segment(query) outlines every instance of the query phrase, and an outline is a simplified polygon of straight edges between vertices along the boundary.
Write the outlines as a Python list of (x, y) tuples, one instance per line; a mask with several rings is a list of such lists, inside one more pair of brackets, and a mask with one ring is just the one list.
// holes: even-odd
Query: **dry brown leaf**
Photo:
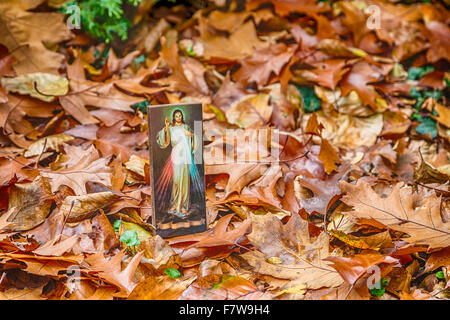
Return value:
[(431, 254), (427, 261), (425, 265), (425, 270), (424, 268), (423, 273), (432, 271), (440, 267), (446, 267), (450, 266), (450, 247), (447, 247), (447, 248)]
[(352, 285), (367, 272), (368, 269), (379, 264), (383, 263), (390, 264), (394, 264), (398, 263), (398, 260), (389, 256), (385, 256), (378, 253), (368, 253), (366, 254), (361, 254), (351, 257), (329, 257), (324, 260), (332, 261), (332, 266), (342, 277), (345, 281)]
[(252, 94), (244, 96), (230, 105), (230, 106), (225, 113), (228, 123), (235, 124), (244, 129), (250, 126), (255, 125), (262, 125), (267, 124), (272, 114), (273, 106), (269, 104), (270, 95), (266, 94), (262, 93), (263, 94)]
[(71, 33), (64, 21), (64, 15), (59, 13), (51, 12), (35, 12), (25, 11), (34, 7), (21, 7), (21, 3), (16, 1), (7, 1), (6, 3), (2, 2), (0, 6), (0, 43), (6, 46), (18, 63), (12, 66), (18, 76), (32, 72), (41, 72), (57, 74), (60, 67), (64, 59), (64, 55), (48, 50), (43, 43), (57, 43), (71, 38)]
[(48, 179), (38, 176), (32, 183), (16, 184), (12, 187), (8, 205), (9, 208), (17, 208), (16, 213), (9, 216), (8, 221), (12, 223), (7, 227), (7, 231), (25, 231), (33, 228), (42, 223), (50, 213), (50, 209), (54, 201), (50, 186)]
[(74, 235), (70, 237), (65, 237), (61, 235), (57, 237), (42, 245), (38, 248), (33, 251), (36, 254), (43, 256), (60, 256), (67, 252), (71, 250), (78, 240), (78, 235)]
[(334, 145), (334, 146), (342, 148), (355, 148), (359, 146), (371, 146), (376, 142), (377, 136), (381, 133), (383, 126), (383, 116), (379, 114), (364, 118), (343, 114), (338, 114), (337, 117), (331, 116), (325, 116), (322, 112), (318, 112), (318, 120), (324, 127), (322, 133), (322, 137), (326, 139)]
[(42, 290), (45, 285), (42, 286), (37, 288), (33, 288), (17, 289), (13, 288), (0, 292), (0, 300), (46, 300), (42, 295)]
[(68, 93), (69, 83), (66, 78), (52, 74), (44, 73), (32, 73), (30, 74), (22, 75), (15, 77), (4, 77), (0, 78), (1, 86), (9, 92), (16, 92), (22, 94), (27, 94), (35, 98), (48, 102), (52, 102), (56, 96), (62, 96)]
[(334, 171), (337, 170), (336, 163), (340, 163), (340, 160), (338, 155), (336, 151), (327, 139), (322, 139), (321, 145), (320, 149), (319, 158), (324, 164), (324, 167), (327, 174), (329, 174)]
[(61, 185), (65, 185), (73, 189), (76, 195), (81, 195), (87, 193), (85, 184), (88, 182), (97, 182), (109, 187), (111, 186), (111, 168), (107, 166), (108, 159), (104, 158), (97, 159), (94, 161), (85, 158), (80, 160), (77, 164), (68, 168), (60, 169), (56, 171), (41, 171), (41, 175), (50, 179), (50, 183), (52, 192), (56, 192)]
[(241, 67), (237, 72), (233, 74), (233, 78), (245, 83), (248, 83), (254, 81), (259, 85), (266, 85), (272, 73), (278, 75), (285, 64), (288, 63), (294, 53), (294, 48), (286, 46), (284, 43), (277, 43), (277, 44), (264, 48), (257, 49), (252, 55), (242, 60)]
[(90, 265), (88, 273), (94, 273), (106, 281), (118, 287), (121, 290), (113, 295), (119, 297), (126, 297), (132, 292), (136, 285), (133, 279), (134, 273), (143, 255), (143, 252), (137, 253), (123, 271), (122, 269), (121, 262), (126, 252), (122, 251), (113, 256), (110, 260), (107, 260), (101, 251), (87, 257), (84, 261)]
[(61, 214), (63, 214), (65, 218), (68, 223), (77, 222), (93, 217), (99, 210), (110, 204), (119, 198), (117, 195), (109, 191), (104, 192), (92, 193), (76, 196), (69, 196), (65, 198), (59, 210)]
[(148, 132), (143, 132), (121, 133), (120, 129), (126, 121), (122, 120), (109, 127), (102, 127), (97, 130), (97, 138), (95, 141), (95, 146), (102, 152), (103, 156), (120, 155), (121, 159), (126, 162), (129, 160), (133, 153), (138, 153), (133, 149), (144, 144), (148, 139)]
[(179, 279), (174, 279), (168, 276), (162, 276), (157, 278), (148, 278), (138, 284), (130, 295), (129, 294), (128, 300), (177, 300), (185, 289), (197, 278), (193, 277), (181, 280)]
[(249, 21), (245, 23), (235, 32), (231, 34), (228, 38), (221, 35), (216, 35), (209, 32), (206, 26), (202, 26), (200, 19), (200, 36), (198, 39), (202, 46), (203, 50), (199, 55), (207, 59), (212, 59), (214, 58), (234, 61), (235, 60), (239, 60), (253, 53), (256, 48), (266, 47), (268, 44), (258, 39), (255, 27), (252, 21)]
[[(252, 233), (248, 235), (250, 242), (260, 251), (250, 251), (241, 255), (254, 269), (255, 272), (270, 275), (278, 278), (294, 280), (296, 284), (305, 284), (307, 288), (316, 289), (324, 286), (333, 287), (340, 285), (342, 281), (341, 277), (322, 260), (329, 256), (328, 241), (328, 237), (325, 233), (321, 233), (315, 241), (311, 241), (308, 230), (308, 223), (300, 218), (297, 214), (291, 216), (291, 220), (286, 225), (282, 225), (281, 221), (270, 213), (263, 216), (252, 215)], [(265, 260), (271, 257), (278, 257), (282, 260), (282, 264), (273, 264)]]
[(193, 248), (211, 247), (218, 246), (234, 246), (240, 238), (246, 233), (251, 223), (249, 219), (246, 220), (239, 224), (239, 226), (231, 230), (227, 230), (233, 214), (230, 214), (223, 217), (219, 220), (214, 228), (202, 233), (176, 237), (168, 239), (169, 245), (184, 243), (195, 243), (187, 245), (186, 250)]
[(48, 136), (40, 139), (30, 145), (24, 155), (27, 158), (35, 156), (40, 155), (49, 150), (58, 151), (59, 147), (65, 143), (74, 139), (74, 137), (66, 134), (57, 134), (55, 135)]
[(410, 237), (402, 238), (409, 243), (421, 245), (429, 245), (430, 249), (446, 247), (450, 245), (450, 222), (443, 221), (440, 211), (441, 200), (435, 195), (431, 195), (425, 196), (413, 193), (411, 187), (403, 186), (403, 183), (399, 183), (394, 186), (387, 197), (383, 198), (378, 195), (370, 186), (366, 181), (359, 180), (355, 186), (344, 181), (339, 184), (342, 191), (347, 193), (342, 200), (345, 203), (354, 207), (354, 211), (350, 213), (356, 217), (366, 219), (373, 219), (394, 230), (407, 233)]
[[(162, 44), (163, 45), (161, 53), (162, 57), (167, 63), (172, 70), (172, 74), (167, 80), (171, 85), (172, 89), (184, 92), (189, 95), (196, 96), (203, 96), (207, 94), (207, 87), (202, 86), (198, 85), (194, 76), (191, 71), (191, 79), (188, 78), (184, 68), (182, 67), (178, 53), (178, 47), (176, 43), (167, 44), (167, 41), (164, 40)], [(202, 76), (202, 74), (198, 76)]]

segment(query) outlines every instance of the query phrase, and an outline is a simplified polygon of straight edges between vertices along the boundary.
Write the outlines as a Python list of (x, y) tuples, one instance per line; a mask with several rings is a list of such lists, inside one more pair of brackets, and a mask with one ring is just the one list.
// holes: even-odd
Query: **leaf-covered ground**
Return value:
[[(448, 1), (374, 1), (257, 0), (178, 3), (144, 1), (130, 13), (132, 24), (127, 41), (101, 42), (78, 30), (69, 30), (58, 8), (64, 1), (8, 0), (0, 2), (0, 299), (447, 299), (449, 295), (450, 258), (449, 155), (450, 129), (449, 89), (450, 38)], [(203, 103), (206, 192), (209, 229), (204, 233), (168, 239), (153, 235), (149, 166), (147, 106), (196, 101)], [(255, 137), (268, 132), (279, 137), (278, 143), (265, 144)], [(224, 154), (224, 140), (235, 154)]]

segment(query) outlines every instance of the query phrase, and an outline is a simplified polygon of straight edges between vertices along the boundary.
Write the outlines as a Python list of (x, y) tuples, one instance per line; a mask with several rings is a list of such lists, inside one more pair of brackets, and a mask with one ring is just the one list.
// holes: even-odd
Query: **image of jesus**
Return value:
[[(156, 184), (156, 193), (159, 200), (168, 199), (168, 194), (171, 188), (171, 192), (168, 213), (183, 219), (187, 217), (190, 213), (191, 206), (190, 197), (191, 192), (201, 192), (202, 188), (201, 179), (194, 161), (194, 153), (199, 143), (197, 136), (193, 133), (188, 124), (185, 123), (183, 113), (179, 108), (172, 112), (172, 122), (166, 115), (164, 127), (157, 133), (156, 140), (159, 147), (164, 149), (170, 146), (172, 149), (170, 156), (167, 160), (160, 176)], [(164, 204), (164, 201), (159, 202)]]

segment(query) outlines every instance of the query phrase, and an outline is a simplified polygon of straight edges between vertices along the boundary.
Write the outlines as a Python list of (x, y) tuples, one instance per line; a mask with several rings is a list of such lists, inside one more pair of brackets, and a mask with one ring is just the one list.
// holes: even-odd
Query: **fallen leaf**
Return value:
[(443, 222), (440, 212), (440, 201), (436, 195), (422, 196), (413, 193), (411, 187), (403, 186), (403, 183), (396, 184), (392, 189), (389, 195), (385, 198), (380, 197), (370, 186), (367, 182), (359, 180), (355, 186), (344, 181), (339, 184), (342, 191), (347, 193), (342, 199), (343, 202), (354, 207), (354, 211), (350, 213), (356, 217), (367, 219), (374, 219), (394, 230), (407, 233), (411, 237), (403, 237), (404, 240), (410, 243), (417, 244), (429, 245), (430, 249), (446, 247), (450, 245), (450, 222)]
[(111, 169), (107, 165), (107, 158), (101, 158), (94, 161), (90, 159), (82, 159), (76, 164), (68, 168), (63, 168), (56, 171), (41, 171), (41, 175), (50, 179), (50, 183), (52, 192), (56, 192), (61, 185), (66, 185), (74, 190), (75, 194), (80, 195), (87, 193), (85, 184), (88, 182), (97, 182), (105, 185), (106, 186), (111, 186)]
[(319, 156), (319, 158), (324, 164), (325, 171), (329, 174), (333, 171), (337, 170), (336, 163), (340, 163), (340, 161), (339, 157), (337, 153), (330, 143), (326, 139), (322, 139), (320, 151)]
[(138, 284), (129, 296), (127, 300), (177, 300), (182, 293), (195, 279), (195, 277), (190, 278), (181, 280), (172, 278), (167, 276), (164, 276), (156, 278), (150, 278), (146, 279)]
[(288, 63), (294, 52), (293, 47), (288, 47), (283, 43), (279, 43), (272, 46), (265, 48), (256, 49), (252, 55), (242, 60), (241, 67), (237, 72), (233, 74), (233, 78), (246, 83), (254, 81), (259, 85), (265, 85), (273, 72), (277, 76), (285, 64)]
[(32, 229), (42, 223), (50, 213), (50, 210), (53, 203), (53, 195), (50, 189), (50, 185), (47, 179), (39, 176), (31, 183), (15, 184), (12, 189), (8, 204), (9, 209), (15, 208), (19, 209), (16, 213), (8, 217), (8, 222), (12, 223), (7, 227), (7, 231), (24, 231)]
[(44, 73), (32, 73), (30, 74), (22, 75), (10, 78), (4, 77), (0, 78), (0, 82), (4, 89), (11, 92), (16, 92), (22, 94), (26, 94), (46, 102), (52, 102), (56, 96), (62, 96), (68, 93), (69, 86), (69, 82), (66, 78), (52, 74)]
[(24, 157), (28, 158), (33, 156), (40, 155), (49, 150), (58, 151), (59, 147), (65, 143), (74, 139), (74, 137), (70, 135), (64, 134), (57, 134), (42, 138), (33, 143), (28, 147), (26, 152), (24, 153)]
[(267, 43), (260, 40), (257, 36), (255, 27), (252, 21), (248, 21), (242, 25), (239, 29), (228, 37), (213, 34), (208, 31), (207, 27), (200, 24), (200, 36), (198, 39), (202, 45), (203, 51), (200, 55), (207, 59), (223, 59), (232, 61), (241, 59), (253, 53), (256, 48), (267, 47)]
[(119, 198), (118, 196), (111, 192), (107, 191), (105, 192), (91, 193), (83, 195), (75, 196), (69, 196), (65, 198), (59, 210), (63, 214), (65, 218), (68, 223), (79, 222), (85, 219), (91, 218), (101, 209), (110, 204)]
[(345, 281), (352, 285), (361, 277), (366, 274), (368, 269), (374, 266), (376, 266), (382, 263), (390, 264), (394, 264), (398, 263), (398, 260), (389, 256), (385, 256), (380, 254), (374, 254), (369, 253), (365, 254), (361, 254), (351, 257), (329, 257), (324, 260), (332, 261), (332, 266), (342, 277)]
[(26, 74), (32, 72), (41, 72), (54, 74), (58, 74), (58, 70), (65, 58), (62, 54), (48, 50), (44, 45), (44, 42), (50, 42), (55, 43), (70, 39), (72, 36), (67, 26), (64, 22), (64, 15), (59, 13), (51, 12), (32, 12), (26, 10), (33, 9), (33, 6), (26, 7), (21, 7), (21, 3), (8, 1), (0, 6), (0, 43), (6, 46), (18, 62), (12, 67), (18, 75)]
[(424, 268), (423, 273), (433, 271), (438, 268), (441, 267), (448, 267), (450, 264), (450, 247), (445, 248), (445, 249), (432, 253), (428, 259), (425, 265), (425, 270)]
[[(308, 223), (304, 221), (297, 215), (292, 215), (291, 219), (286, 225), (282, 225), (278, 218), (270, 214), (262, 216), (252, 215), (252, 233), (248, 235), (250, 242), (260, 251), (249, 251), (240, 256), (253, 267), (255, 272), (271, 275), (278, 278), (293, 280), (297, 284), (305, 284), (307, 288), (314, 289), (324, 286), (333, 287), (341, 284), (342, 280), (338, 274), (332, 269), (327, 266), (323, 259), (329, 256), (328, 243), (328, 238), (324, 232), (314, 242), (310, 240), (308, 229)], [(275, 265), (266, 261), (266, 257), (273, 257), (278, 256), (284, 263)]]
[(98, 252), (95, 254), (89, 256), (84, 260), (90, 267), (88, 272), (97, 274), (101, 278), (110, 283), (118, 287), (121, 290), (113, 295), (115, 296), (120, 297), (127, 297), (133, 290), (136, 286), (136, 284), (133, 280), (134, 273), (143, 255), (143, 252), (137, 253), (123, 271), (120, 263), (124, 255), (125, 251), (121, 251), (109, 260), (106, 259), (102, 252)]

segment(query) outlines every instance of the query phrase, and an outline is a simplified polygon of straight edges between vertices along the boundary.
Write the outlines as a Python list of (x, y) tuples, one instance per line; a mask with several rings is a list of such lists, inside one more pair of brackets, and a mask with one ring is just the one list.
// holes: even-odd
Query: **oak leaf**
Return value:
[(49, 150), (58, 151), (59, 146), (63, 145), (66, 142), (73, 140), (74, 138), (73, 136), (65, 134), (58, 134), (54, 135), (51, 135), (40, 139), (33, 143), (28, 147), (26, 152), (24, 153), (24, 157), (28, 158), (34, 156), (39, 155)]
[(252, 10), (259, 7), (261, 5), (268, 2), (272, 3), (275, 9), (275, 13), (281, 16), (285, 16), (290, 14), (293, 12), (308, 14), (323, 12), (328, 10), (328, 5), (324, 2), (318, 2), (314, 0), (252, 0), (246, 2), (246, 6), (247, 10)]
[(229, 214), (218, 220), (217, 224), (214, 228), (202, 233), (176, 237), (168, 239), (169, 245), (184, 243), (193, 243), (186, 246), (186, 249), (219, 246), (234, 246), (240, 238), (246, 233), (251, 223), (248, 219), (244, 221), (238, 226), (231, 230), (227, 229), (234, 214)]
[(340, 163), (340, 160), (338, 155), (336, 151), (327, 139), (322, 138), (321, 146), (320, 149), (319, 158), (324, 164), (325, 171), (329, 174), (333, 171), (337, 170), (336, 163)]
[(135, 151), (135, 148), (145, 143), (148, 139), (148, 132), (143, 132), (121, 133), (120, 129), (126, 121), (122, 120), (109, 127), (100, 127), (97, 132), (97, 138), (95, 142), (96, 147), (101, 151), (104, 156), (116, 155), (120, 155), (122, 160), (123, 161), (127, 162)]
[(332, 261), (332, 266), (342, 277), (345, 281), (353, 285), (361, 277), (366, 273), (368, 269), (372, 267), (382, 263), (393, 264), (397, 264), (398, 260), (392, 257), (383, 255), (378, 253), (369, 253), (363, 254), (356, 255), (352, 257), (329, 257), (324, 260)]
[(19, 2), (8, 1), (0, 5), (0, 43), (6, 46), (19, 63), (12, 66), (18, 76), (32, 72), (41, 72), (54, 74), (58, 74), (58, 70), (64, 59), (63, 55), (47, 49), (43, 43), (55, 43), (69, 39), (73, 36), (64, 21), (64, 15), (52, 12), (37, 12), (25, 11), (33, 8), (35, 6), (24, 6)]
[(285, 64), (288, 63), (294, 53), (293, 47), (288, 47), (283, 43), (279, 43), (269, 47), (256, 49), (252, 55), (240, 61), (241, 67), (237, 72), (233, 74), (233, 78), (245, 83), (253, 82), (254, 81), (259, 85), (265, 85), (268, 81), (272, 73), (278, 75)]
[(161, 276), (159, 277), (151, 277), (144, 280), (137, 285), (128, 297), (128, 300), (177, 300), (183, 292), (197, 277), (192, 277), (185, 279), (174, 279), (170, 277), (166, 276)]
[(366, 181), (358, 180), (357, 184), (353, 185), (344, 181), (339, 184), (342, 191), (347, 193), (342, 200), (345, 203), (354, 207), (354, 211), (350, 213), (356, 217), (366, 219), (373, 219), (394, 230), (400, 231), (410, 235), (402, 239), (412, 244), (425, 245), (429, 245), (429, 249), (446, 247), (450, 245), (450, 222), (443, 221), (441, 214), (441, 208), (440, 199), (435, 195), (422, 196), (418, 194), (413, 194), (411, 187), (403, 186), (403, 183), (396, 184), (392, 189), (390, 194), (385, 198), (380, 197), (370, 186)]
[(89, 256), (84, 260), (90, 267), (88, 273), (95, 274), (106, 281), (118, 287), (121, 290), (114, 295), (118, 297), (127, 297), (132, 292), (136, 285), (133, 279), (136, 270), (144, 253), (140, 252), (134, 256), (127, 266), (122, 271), (122, 258), (124, 257), (125, 251), (121, 251), (115, 255), (108, 261), (100, 250), (99, 252)]
[(448, 36), (450, 29), (447, 24), (437, 21), (431, 21), (426, 24), (426, 28), (429, 38), (430, 43), (430, 47), (427, 52), (427, 60), (431, 63), (437, 62), (438, 60), (443, 59), (450, 61), (450, 40)]
[(85, 183), (90, 182), (97, 182), (105, 185), (106, 186), (111, 186), (111, 168), (107, 166), (108, 159), (104, 158), (100, 158), (93, 161), (88, 161), (92, 159), (82, 159), (75, 165), (68, 168), (64, 168), (54, 171), (41, 171), (41, 175), (50, 179), (50, 183), (52, 192), (56, 192), (61, 185), (69, 186), (78, 195), (87, 194)]
[(203, 45), (203, 51), (201, 55), (207, 59), (216, 58), (231, 61), (239, 60), (253, 53), (256, 48), (266, 47), (268, 44), (260, 40), (257, 36), (255, 27), (252, 21), (249, 21), (245, 23), (237, 30), (228, 37), (213, 34), (208, 31), (207, 27), (200, 24), (200, 36), (198, 40)]
[[(338, 273), (329, 267), (323, 260), (325, 258), (329, 256), (329, 241), (326, 233), (321, 233), (318, 238), (313, 242), (310, 238), (308, 228), (308, 223), (300, 218), (298, 214), (293, 214), (286, 225), (282, 225), (281, 221), (270, 213), (263, 216), (252, 215), (252, 231), (248, 237), (250, 241), (259, 251), (252, 251), (244, 253), (240, 256), (248, 262), (258, 273), (270, 275), (279, 278), (292, 280), (296, 285), (305, 284), (307, 288), (316, 289), (326, 286), (333, 287), (340, 285), (342, 280)], [(277, 257), (282, 260), (282, 264), (273, 264), (265, 260), (271, 257)]]
[(360, 61), (355, 64), (347, 74), (345, 74), (340, 82), (340, 85), (343, 95), (346, 96), (353, 90), (357, 92), (360, 98), (364, 105), (368, 105), (374, 110), (379, 110), (379, 104), (382, 98), (377, 92), (374, 87), (370, 85), (370, 83), (378, 81), (382, 75), (379, 71), (372, 68), (370, 64), (365, 61)]

